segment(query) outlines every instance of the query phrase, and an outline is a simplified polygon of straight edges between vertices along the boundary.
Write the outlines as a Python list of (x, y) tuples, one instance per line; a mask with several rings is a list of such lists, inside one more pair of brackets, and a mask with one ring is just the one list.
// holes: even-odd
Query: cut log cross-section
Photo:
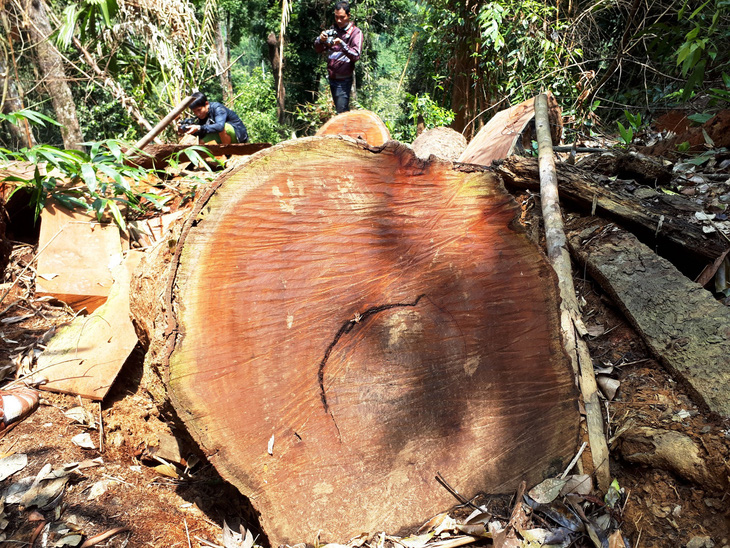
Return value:
[(514, 225), (516, 205), (493, 173), (473, 166), (462, 172), (445, 161), (421, 162), (408, 147), (391, 141), (379, 150), (342, 138), (316, 137), (281, 144), (261, 152), (222, 180), (182, 231), (167, 306), (173, 317), (165, 332), (178, 334), (168, 353), (170, 397), (177, 411), (221, 474), (253, 501), (272, 546), (320, 540), (344, 541), (362, 532), (383, 530), (396, 533), (420, 524), (456, 501), (434, 479), (439, 471), (463, 496), (512, 490), (523, 479), (533, 483), (570, 460), (578, 440), (577, 398), (572, 373), (560, 343), (556, 279), (544, 257)]
[(317, 136), (332, 136), (336, 135), (347, 136), (365, 141), (372, 146), (380, 146), (390, 139), (390, 132), (377, 114), (367, 110), (359, 109), (360, 110), (349, 111), (336, 115), (326, 122), (316, 133)]

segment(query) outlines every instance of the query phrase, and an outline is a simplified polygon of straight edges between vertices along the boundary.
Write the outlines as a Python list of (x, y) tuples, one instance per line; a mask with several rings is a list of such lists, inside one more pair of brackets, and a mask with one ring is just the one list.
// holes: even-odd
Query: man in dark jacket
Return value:
[(247, 129), (237, 114), (218, 102), (209, 102), (204, 93), (196, 92), (191, 95), (194, 99), (189, 107), (198, 120), (198, 124), (191, 125), (185, 133), (198, 136), (200, 144), (214, 142), (219, 144), (248, 143)]
[(348, 1), (340, 0), (335, 5), (334, 13), (335, 25), (322, 33), (315, 39), (314, 48), (319, 53), (328, 51), (327, 69), (331, 92), (337, 113), (344, 112), (350, 110), (349, 104), (355, 64), (360, 58), (363, 36), (361, 31), (349, 20), (350, 8)]

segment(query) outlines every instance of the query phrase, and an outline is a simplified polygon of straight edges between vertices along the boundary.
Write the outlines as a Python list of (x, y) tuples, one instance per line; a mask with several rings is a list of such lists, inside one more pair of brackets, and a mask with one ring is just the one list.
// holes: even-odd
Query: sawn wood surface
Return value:
[(362, 532), (411, 530), (456, 502), (435, 480), (439, 472), (466, 498), (480, 492), (509, 492), (523, 479), (531, 485), (560, 470), (576, 452), (579, 419), (573, 375), (560, 343), (556, 278), (543, 255), (515, 225), (516, 205), (493, 173), (473, 166), (462, 172), (445, 161), (421, 162), (408, 147), (392, 141), (377, 149), (344, 138), (316, 137), (283, 143), (261, 153), (222, 179), (191, 217), (179, 240), (167, 310), (173, 313), (166, 334), (178, 333), (169, 353), (169, 393), (176, 410), (222, 476), (252, 500), (272, 545), (348, 540)]

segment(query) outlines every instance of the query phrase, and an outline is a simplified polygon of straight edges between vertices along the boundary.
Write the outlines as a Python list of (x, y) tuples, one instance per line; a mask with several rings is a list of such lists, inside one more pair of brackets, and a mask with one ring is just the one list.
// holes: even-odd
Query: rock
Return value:
[(686, 548), (714, 548), (715, 544), (709, 536), (698, 536), (694, 537), (687, 543)]
[(701, 451), (698, 445), (689, 437), (679, 432), (675, 431), (645, 427), (637, 427), (628, 430), (622, 435), (619, 450), (623, 458), (629, 462), (638, 463), (673, 472), (685, 479), (712, 489), (720, 488), (718, 476), (713, 474), (708, 470), (706, 462), (701, 456)]

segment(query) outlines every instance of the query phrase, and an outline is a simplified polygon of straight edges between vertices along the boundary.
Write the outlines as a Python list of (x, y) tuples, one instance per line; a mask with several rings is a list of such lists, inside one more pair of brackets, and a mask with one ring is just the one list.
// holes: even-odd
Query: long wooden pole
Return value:
[(136, 149), (141, 149), (151, 141), (185, 109), (193, 100), (193, 96), (189, 96), (184, 99), (166, 116), (153, 128), (143, 137), (132, 146)]
[(561, 299), (561, 322), (564, 338), (564, 345), (578, 378), (586, 412), (586, 424), (592, 460), (599, 488), (606, 493), (610, 484), (609, 454), (604, 431), (603, 419), (592, 361), (586, 344), (582, 337), (585, 331), (575, 293), (570, 259), (559, 202), (557, 179), (550, 128), (547, 94), (539, 94), (535, 102), (535, 120), (539, 154), (540, 192), (548, 258), (558, 276)]

